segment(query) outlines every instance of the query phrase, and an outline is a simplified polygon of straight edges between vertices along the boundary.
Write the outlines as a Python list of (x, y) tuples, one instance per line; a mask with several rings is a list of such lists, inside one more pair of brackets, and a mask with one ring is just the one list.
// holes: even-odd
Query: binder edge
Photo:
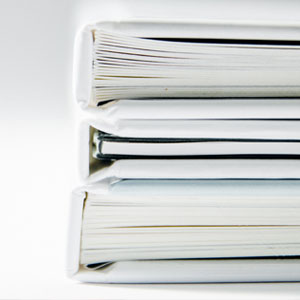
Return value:
[(92, 79), (93, 47), (93, 34), (90, 26), (83, 27), (83, 29), (79, 31), (75, 39), (74, 51), (73, 72), (73, 92), (76, 100), (83, 110), (88, 107), (92, 96)]

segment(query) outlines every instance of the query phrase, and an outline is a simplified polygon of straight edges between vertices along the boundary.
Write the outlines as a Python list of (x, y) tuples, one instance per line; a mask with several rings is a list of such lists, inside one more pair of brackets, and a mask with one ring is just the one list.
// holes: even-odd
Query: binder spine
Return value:
[(67, 255), (67, 273), (68, 277), (73, 277), (79, 270), (80, 255), (81, 235), (82, 215), (84, 204), (86, 198), (86, 194), (82, 189), (77, 189), (73, 191), (71, 198), (71, 206), (69, 220), (68, 236)]
[(90, 27), (88, 26), (78, 33), (75, 43), (73, 74), (74, 74), (73, 81), (73, 86), (75, 97), (77, 101), (82, 108), (87, 108), (91, 100), (92, 96), (92, 76), (93, 72), (92, 68), (93, 62), (93, 33)]

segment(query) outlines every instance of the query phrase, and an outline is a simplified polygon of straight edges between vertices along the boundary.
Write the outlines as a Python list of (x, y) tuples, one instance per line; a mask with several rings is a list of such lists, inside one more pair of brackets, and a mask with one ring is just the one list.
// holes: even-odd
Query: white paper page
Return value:
[(126, 200), (119, 202), (106, 201), (101, 196), (91, 195), (86, 201), (83, 218), (81, 263), (95, 263), (95, 261), (110, 261), (132, 259), (192, 258), (199, 257), (263, 256), (282, 255), (297, 255), (300, 250), (299, 229), (300, 209), (286, 205), (278, 207), (272, 203), (269, 207), (256, 207), (254, 202), (253, 207), (243, 207), (237, 203), (236, 207), (207, 206), (205, 202), (191, 203), (185, 206), (180, 205), (177, 201), (168, 203), (164, 202), (157, 206), (146, 198), (140, 202), (134, 202)]
[(300, 142), (296, 143), (274, 142), (225, 142), (197, 142), (175, 143), (136, 143), (132, 142), (128, 143), (124, 142), (117, 142), (103, 141), (101, 144), (101, 154), (120, 155), (130, 155), (153, 156), (178, 156), (201, 155), (228, 155), (251, 154), (259, 155), (279, 154), (300, 155)]
[(299, 69), (300, 59), (300, 46), (230, 44), (198, 43), (189, 43), (149, 40), (97, 30), (95, 32), (93, 68), (93, 89), (94, 97), (91, 104), (95, 106), (104, 101), (125, 98), (150, 98), (161, 97), (165, 98), (184, 97), (295, 97), (300, 95), (299, 81), (300, 75)]
[(81, 263), (85, 264), (99, 262), (138, 259), (193, 258), (260, 256), (298, 255), (300, 242), (300, 217), (299, 198), (300, 186), (298, 181), (266, 180), (261, 181), (253, 180), (244, 181), (230, 180), (195, 180), (191, 181), (183, 180), (151, 181), (128, 180), (114, 183), (110, 193), (104, 188), (104, 194), (95, 190), (88, 193), (83, 215)]

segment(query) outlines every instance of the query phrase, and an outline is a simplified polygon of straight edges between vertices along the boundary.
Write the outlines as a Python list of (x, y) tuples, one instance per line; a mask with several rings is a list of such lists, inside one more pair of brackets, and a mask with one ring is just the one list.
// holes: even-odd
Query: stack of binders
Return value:
[(198, 23), (125, 21), (121, 22), (104, 22), (86, 26), (79, 34), (76, 42), (75, 73), (76, 98), (84, 112), (93, 117), (83, 122), (80, 131), (80, 170), (84, 185), (73, 192), (68, 255), (68, 272), (71, 277), (86, 282), (114, 282), (118, 283), (300, 281), (300, 27), (287, 24), (225, 24)]

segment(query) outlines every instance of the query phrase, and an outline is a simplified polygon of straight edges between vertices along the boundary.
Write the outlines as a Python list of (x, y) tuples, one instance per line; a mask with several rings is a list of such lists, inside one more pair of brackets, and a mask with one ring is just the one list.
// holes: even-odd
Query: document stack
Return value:
[(92, 117), (83, 122), (80, 129), (80, 169), (83, 185), (73, 192), (68, 255), (68, 272), (71, 277), (84, 282), (135, 283), (250, 282), (300, 281), (300, 27), (282, 23), (232, 24), (228, 25), (196, 22), (123, 21), (119, 22), (103, 22), (86, 26), (77, 37), (74, 74), (77, 100), (85, 114)]

